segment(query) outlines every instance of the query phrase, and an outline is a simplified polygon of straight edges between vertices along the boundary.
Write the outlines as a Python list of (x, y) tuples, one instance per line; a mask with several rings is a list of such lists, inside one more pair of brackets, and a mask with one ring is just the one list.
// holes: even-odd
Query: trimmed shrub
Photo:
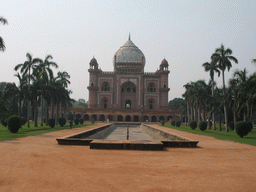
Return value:
[(15, 115), (11, 116), (8, 118), (8, 127), (9, 131), (13, 133), (17, 133), (19, 129), (21, 126), (21, 122), (19, 116)]
[(78, 125), (79, 123), (79, 118), (75, 118), (74, 121), (75, 125)]
[(203, 131), (207, 129), (207, 122), (205, 121), (201, 121), (199, 124), (199, 128), (202, 132)]
[(80, 118), (79, 121), (81, 125), (84, 124), (84, 119), (82, 118)]
[(234, 130), (234, 122), (232, 120), (228, 125), (229, 129)]
[(253, 127), (253, 123), (251, 122), (246, 122), (248, 131), (248, 133), (252, 131)]
[(21, 127), (22, 126), (26, 124), (26, 119), (23, 117), (20, 118), (21, 123)]
[(193, 130), (197, 128), (197, 122), (193, 120), (189, 123), (189, 125)]
[(95, 119), (93, 117), (91, 120), (92, 125), (93, 124), (95, 123)]
[(6, 127), (7, 125), (7, 120), (6, 119), (2, 119), (1, 121), (2, 125)]
[(175, 126), (175, 120), (172, 120), (171, 123), (172, 126)]
[(252, 129), (252, 127), (253, 127), (251, 122), (249, 122), (239, 121), (235, 123), (235, 129), (237, 134), (242, 138), (248, 134)]
[(180, 127), (181, 123), (181, 121), (176, 121), (175, 123), (176, 127)]
[(163, 120), (160, 121), (160, 122), (162, 126), (165, 125), (165, 121)]
[(66, 123), (66, 119), (64, 117), (60, 117), (58, 120), (58, 122), (62, 128)]
[(48, 121), (49, 126), (52, 128), (56, 127), (55, 126), (55, 118), (50, 118)]

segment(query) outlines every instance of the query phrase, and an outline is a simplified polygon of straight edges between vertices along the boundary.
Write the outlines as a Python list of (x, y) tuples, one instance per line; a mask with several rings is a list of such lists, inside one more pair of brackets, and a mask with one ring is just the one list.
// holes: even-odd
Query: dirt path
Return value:
[(89, 129), (89, 127), (85, 127), (33, 136), (23, 138), (0, 142), (0, 191), (66, 191), (133, 191), (158, 192), (177, 191), (255, 191), (256, 187), (256, 147), (245, 144), (221, 140), (205, 136), (182, 132), (166, 128), (162, 129), (199, 141), (198, 148), (169, 148), (165, 151), (139, 151), (105, 150), (90, 150), (88, 146), (61, 146), (57, 144), (56, 138)]

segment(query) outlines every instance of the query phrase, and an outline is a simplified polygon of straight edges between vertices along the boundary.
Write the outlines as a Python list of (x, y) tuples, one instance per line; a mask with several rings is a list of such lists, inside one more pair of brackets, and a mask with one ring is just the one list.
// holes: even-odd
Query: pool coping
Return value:
[(163, 150), (165, 146), (166, 147), (179, 147), (192, 148), (197, 147), (197, 145), (199, 141), (192, 140), (163, 130), (155, 127), (155, 126), (148, 124), (141, 123), (141, 125), (148, 127), (155, 130), (159, 133), (165, 135), (171, 135), (180, 139), (182, 140), (135, 140), (137, 141), (129, 140), (105, 140), (93, 139), (89, 139), (79, 138), (83, 135), (91, 135), (105, 129), (105, 128), (118, 123), (110, 123), (105, 125), (104, 125), (84, 131), (63, 137), (58, 138), (56, 139), (59, 145), (79, 145), (90, 146), (90, 149), (110, 149), (143, 150)]

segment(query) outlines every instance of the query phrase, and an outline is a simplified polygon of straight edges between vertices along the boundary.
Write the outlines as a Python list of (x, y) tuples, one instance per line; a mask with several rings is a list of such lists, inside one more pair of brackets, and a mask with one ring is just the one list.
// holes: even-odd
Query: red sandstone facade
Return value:
[(144, 55), (140, 49), (136, 47), (129, 37), (128, 41), (115, 53), (113, 60), (114, 72), (105, 72), (98, 68), (98, 64), (95, 58), (91, 59), (88, 70), (90, 75), (88, 88), (89, 92), (89, 100), (88, 109), (76, 109), (76, 113), (78, 113), (87, 120), (91, 120), (93, 117), (95, 120), (106, 121), (107, 119), (110, 121), (145, 121), (154, 122), (162, 120), (177, 119), (175, 115), (176, 113), (168, 110), (168, 93), (170, 89), (168, 87), (168, 76), (169, 72), (168, 67), (168, 63), (164, 58), (159, 67), (159, 69), (152, 73), (144, 72), (145, 60)]

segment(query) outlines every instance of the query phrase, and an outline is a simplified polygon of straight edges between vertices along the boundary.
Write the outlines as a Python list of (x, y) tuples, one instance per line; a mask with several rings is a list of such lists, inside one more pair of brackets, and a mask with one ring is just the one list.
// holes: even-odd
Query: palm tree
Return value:
[(65, 89), (66, 88), (67, 88), (70, 83), (69, 78), (70, 80), (70, 76), (66, 71), (60, 72), (60, 70), (57, 74), (57, 79), (59, 79), (59, 80)]
[[(207, 62), (201, 65), (204, 67), (204, 68), (207, 73), (209, 70), (210, 74), (210, 77), (212, 85), (211, 87), (212, 89), (212, 98), (214, 98), (214, 75), (215, 71), (218, 75), (218, 77), (220, 76), (220, 72), (217, 65), (217, 61), (215, 59), (214, 57), (209, 64), (209, 62)], [(213, 130), (216, 130), (215, 117), (214, 112), (212, 112), (213, 128)], [(212, 111), (214, 111), (214, 106), (212, 106)]]
[(248, 120), (247, 119), (248, 116), (250, 120), (252, 120), (253, 110), (255, 104), (256, 98), (256, 75), (254, 74), (250, 76), (249, 76), (246, 81), (240, 83), (238, 87), (237, 102), (237, 108), (240, 113), (243, 112), (244, 116), (244, 120)]
[(252, 59), (252, 63), (255, 63), (256, 65), (256, 59)]
[[(31, 54), (29, 53), (26, 54), (27, 59), (28, 60), (23, 63), (24, 64), (19, 64), (15, 66), (14, 70), (17, 71), (19, 69), (22, 74), (26, 74), (28, 78), (28, 92), (30, 95), (30, 85), (31, 73), (32, 75), (31, 71), (33, 72), (36, 68), (36, 64), (41, 62), (41, 59), (37, 58), (35, 58), (33, 59)], [(27, 103), (28, 101), (27, 110), (27, 119), (28, 127), (30, 127), (29, 121), (30, 111), (30, 102), (28, 99)]]
[(21, 119), (22, 104), (22, 101), (25, 97), (26, 93), (25, 95), (25, 88), (27, 87), (25, 87), (27, 83), (27, 79), (26, 75), (23, 74), (22, 76), (18, 73), (13, 76), (16, 76), (19, 80), (19, 84), (17, 88), (18, 88), (19, 92), (19, 105), (18, 114)]
[(187, 111), (188, 121), (189, 123), (192, 119), (193, 120), (192, 110), (193, 96), (192, 92), (193, 88), (192, 82), (186, 84), (182, 87), (185, 87), (186, 91), (185, 92), (182, 96), (184, 97), (187, 104)]
[(66, 89), (70, 83), (69, 78), (70, 80), (70, 76), (66, 71), (60, 72), (60, 70), (57, 74), (57, 77), (55, 79), (57, 87), (56, 86), (57, 96), (58, 98), (56, 104), (57, 107), (56, 112), (56, 122), (59, 114), (58, 108), (59, 106), (60, 112), (60, 116), (62, 113), (62, 104), (66, 105), (64, 104), (71, 99), (69, 97), (70, 91), (69, 93)]
[[(47, 92), (49, 84), (54, 78), (53, 72), (51, 68), (51, 67), (58, 68), (58, 66), (55, 62), (51, 61), (49, 61), (53, 59), (52, 55), (47, 55), (44, 60), (44, 61), (41, 62), (38, 67), (39, 67), (39, 71), (44, 71), (45, 73), (43, 77), (45, 82), (46, 83), (42, 85), (45, 87), (41, 90), (41, 126), (43, 126), (44, 106), (44, 100), (48, 101), (47, 100), (48, 95)], [(48, 125), (48, 102), (46, 102), (46, 121), (46, 125)]]
[(228, 126), (227, 109), (225, 95), (226, 90), (225, 87), (225, 78), (224, 73), (227, 68), (228, 70), (229, 71), (232, 66), (231, 61), (233, 61), (236, 63), (238, 63), (238, 60), (233, 56), (232, 55), (232, 50), (228, 48), (226, 50), (223, 44), (221, 44), (221, 47), (216, 49), (215, 51), (216, 52), (212, 54), (211, 59), (216, 61), (218, 63), (218, 67), (222, 72), (223, 89), (224, 101), (224, 112), (225, 118), (226, 130), (228, 133)]
[[(0, 39), (0, 51), (4, 51), (5, 49), (4, 41), (3, 40), (1, 36)], [(3, 17), (0, 17), (0, 22), (4, 24), (2, 25), (8, 24), (7, 20)]]

